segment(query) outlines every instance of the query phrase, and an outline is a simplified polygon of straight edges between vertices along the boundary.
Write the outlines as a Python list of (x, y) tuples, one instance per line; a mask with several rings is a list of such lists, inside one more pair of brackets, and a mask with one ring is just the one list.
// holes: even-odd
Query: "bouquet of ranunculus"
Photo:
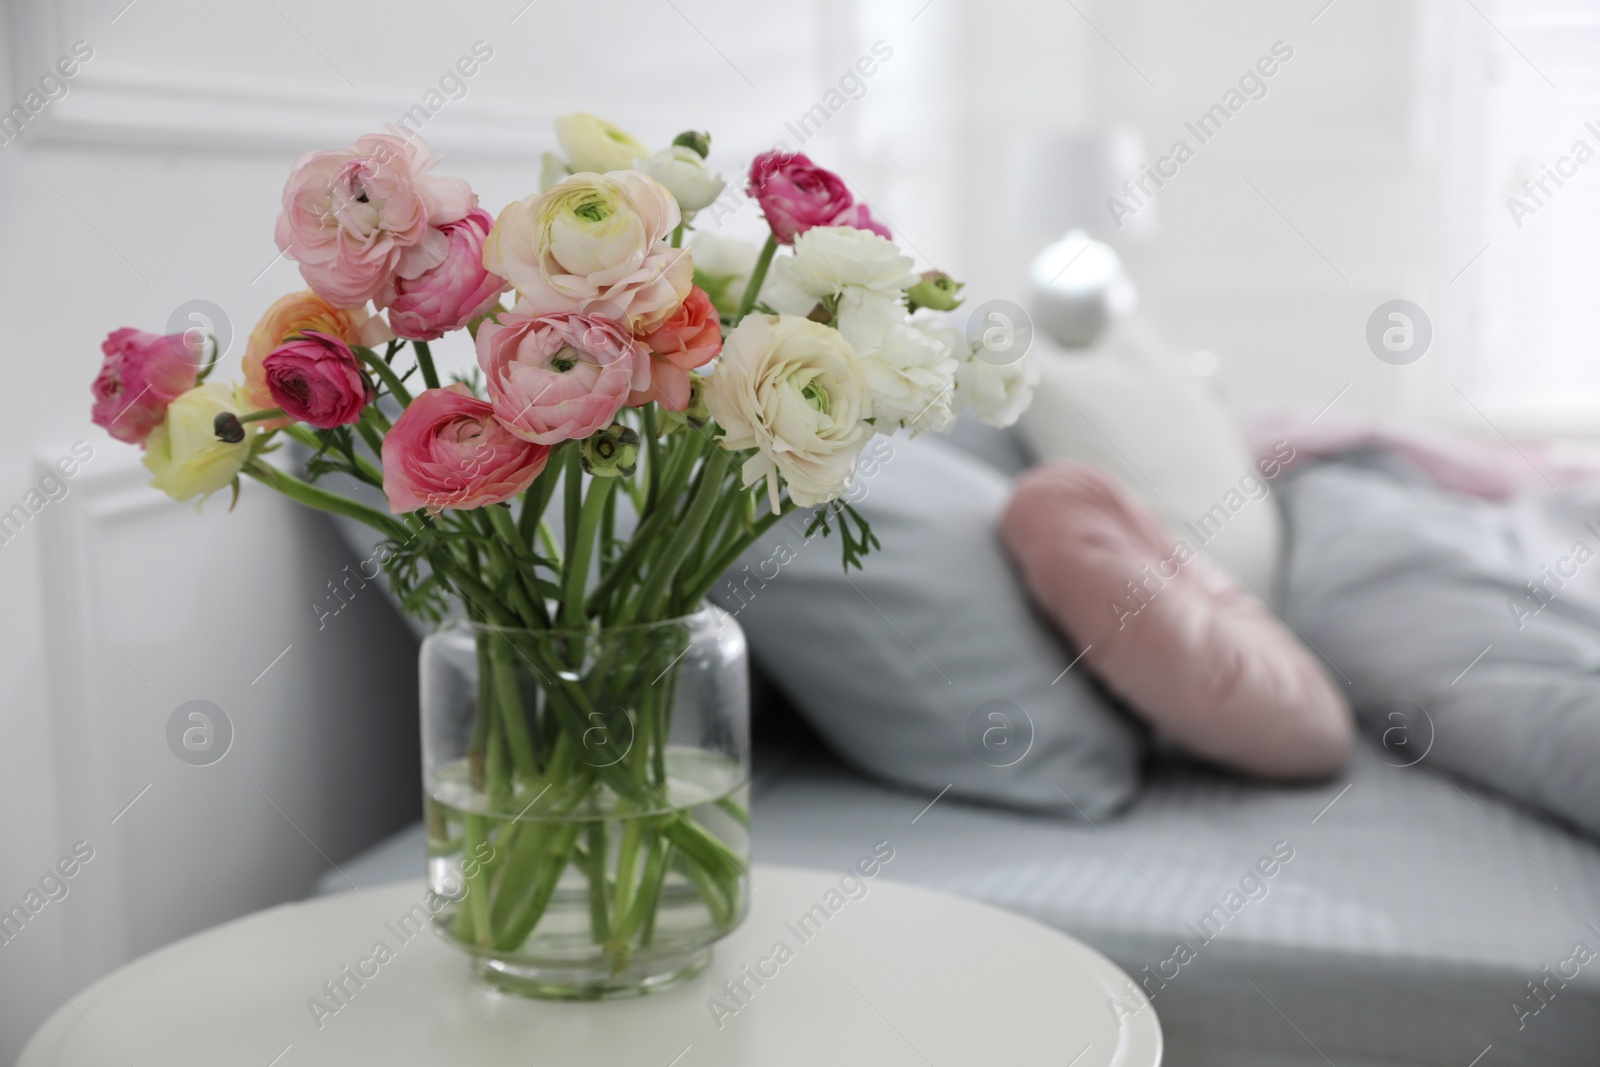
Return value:
[[(945, 430), (964, 406), (997, 425), (1014, 421), (1032, 394), (1031, 366), (977, 359), (963, 331), (946, 322), (960, 286), (935, 270), (921, 274), (840, 178), (800, 155), (773, 151), (752, 161), (747, 185), (772, 230), (763, 249), (709, 236), (684, 244), (693, 216), (723, 194), (723, 180), (706, 169), (707, 135), (687, 132), (659, 153), (582, 113), (557, 121), (564, 157), (546, 156), (542, 190), (489, 216), (465, 181), (433, 173), (437, 160), (411, 131), (381, 133), (297, 159), (284, 190), (275, 239), (310, 287), (273, 303), (250, 335), (240, 385), (207, 380), (217, 358), (203, 339), (119, 329), (105, 340), (93, 418), (116, 438), (142, 446), (153, 485), (179, 500), (203, 498), (248, 476), (297, 501), (375, 527), (389, 583), (407, 610), (435, 622), (456, 612), (476, 626), (479, 697), (452, 807), (430, 815), (430, 846), (463, 874), (448, 932), (481, 955), (515, 953), (539, 926), (563, 877), (586, 880), (592, 939), (618, 971), (651, 943), (655, 903), (669, 872), (678, 872), (724, 931), (742, 914), (744, 853), (674, 795), (666, 749), (673, 704), (632, 632), (695, 613), (719, 575), (788, 511), (814, 508), (814, 527), (840, 533), (846, 567), (877, 544), (865, 522), (841, 498), (871, 435)], [(446, 383), (437, 373), (428, 342), (461, 329), (471, 331), (478, 369)], [(601, 810), (639, 815), (613, 838), (524, 827)], [(310, 450), (302, 478), (267, 457), (285, 437)], [(627, 717), (627, 748), (594, 726), (616, 707)], [(387, 498), (387, 513), (338, 488), (364, 485)], [(618, 635), (610, 662), (593, 662), (597, 640)]]

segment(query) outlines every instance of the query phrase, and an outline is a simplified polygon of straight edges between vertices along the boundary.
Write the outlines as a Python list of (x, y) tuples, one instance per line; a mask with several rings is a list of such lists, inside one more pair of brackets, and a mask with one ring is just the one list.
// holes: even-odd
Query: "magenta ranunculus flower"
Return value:
[(415, 398), (395, 422), (382, 443), (383, 486), (393, 514), (404, 514), (424, 507), (434, 514), (446, 508), (471, 509), (506, 501), (523, 492), (544, 469), (551, 448), (517, 438), (497, 421), (492, 405), (474, 395), (462, 384), (427, 390)]
[(858, 203), (837, 218), (831, 225), (851, 227), (872, 232), (886, 239), (892, 239), (892, 234), (888, 227), (874, 218), (865, 203)]
[(92, 386), (94, 401), (91, 419), (116, 439), (141, 446), (154, 428), (163, 422), (169, 402), (196, 385), (199, 368), (198, 354), (185, 333), (158, 335), (124, 327), (109, 334), (102, 344), (104, 363)]
[(465, 217), (478, 203), (465, 181), (428, 175), (437, 161), (420, 137), (369, 133), (349, 148), (308, 153), (297, 159), (283, 192), (282, 209), (274, 232), (279, 249), (298, 263), (309, 288), (338, 308), (356, 308), (379, 295), (395, 278), (414, 279), (445, 261), (451, 242), (442, 227)]
[(481, 326), (476, 339), (478, 362), (486, 375), (488, 392), (498, 420), (522, 439), (545, 445), (583, 438), (608, 426), (632, 393), (650, 388), (652, 364), (649, 352), (612, 319), (572, 313), (559, 313), (537, 316), (514, 311)]
[(488, 271), (483, 265), (483, 243), (495, 221), (487, 211), (475, 209), (462, 218), (439, 228), (450, 241), (446, 257), (441, 264), (411, 279), (398, 276), (377, 298), (378, 307), (387, 307), (390, 328), (398, 337), (429, 342), (448, 332), (465, 327), (471, 319), (489, 309), (510, 286), (506, 280)]
[(306, 331), (272, 351), (263, 361), (263, 372), (272, 400), (290, 419), (324, 429), (359, 422), (364, 407), (374, 399), (374, 389), (349, 345), (335, 337), (315, 331)]
[(747, 192), (758, 201), (775, 237), (780, 244), (791, 245), (798, 234), (817, 226), (841, 225), (867, 229), (889, 238), (889, 230), (873, 219), (865, 205), (858, 205), (842, 179), (833, 172), (815, 165), (803, 154), (775, 150), (759, 155), (752, 161)]

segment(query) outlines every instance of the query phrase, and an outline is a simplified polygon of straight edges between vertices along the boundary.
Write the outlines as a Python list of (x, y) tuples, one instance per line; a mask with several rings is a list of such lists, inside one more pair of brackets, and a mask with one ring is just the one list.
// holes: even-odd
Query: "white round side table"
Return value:
[[(707, 971), (676, 989), (639, 998), (598, 1003), (538, 1002), (502, 995), (475, 984), (465, 959), (428, 930), (416, 932), (397, 921), (426, 897), (421, 880), (272, 908), (172, 944), (103, 978), (62, 1006), (32, 1038), (18, 1067), (348, 1067), (352, 1064), (422, 1067), (464, 1063), (513, 1067), (785, 1067), (823, 1063), (955, 1067), (988, 1064), (1094, 1067), (1158, 1067), (1162, 1051), (1161, 1030), (1149, 1002), (1131, 1015), (1111, 1005), (1130, 1002), (1125, 973), (1081, 942), (1027, 919), (950, 895), (882, 879), (846, 881), (836, 872), (757, 866), (751, 913), (739, 930), (717, 945)], [(378, 941), (389, 947), (387, 963), (374, 962)]]

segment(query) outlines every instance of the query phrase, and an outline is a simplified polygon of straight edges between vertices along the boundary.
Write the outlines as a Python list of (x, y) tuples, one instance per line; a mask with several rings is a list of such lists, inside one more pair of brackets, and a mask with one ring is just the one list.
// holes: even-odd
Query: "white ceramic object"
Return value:
[(1078, 229), (1044, 248), (1030, 264), (1030, 311), (1035, 328), (1066, 348), (1085, 348), (1095, 343), (1110, 324), (1131, 314), (1137, 304), (1136, 293), (1116, 252), (1109, 245), (1092, 239)]
[[(466, 959), (425, 929), (404, 941), (396, 920), (426, 897), (421, 880), (273, 908), (170, 945), (100, 980), (55, 1013), (25, 1049), (18, 1067), (213, 1067), (223, 1063), (263, 1067), (497, 1065), (655, 1064), (659, 1067), (811, 1067), (819, 1063), (908, 1065), (1002, 1063), (1012, 1067), (1158, 1067), (1162, 1052), (1161, 1028), (1149, 1003), (1119, 1019), (1111, 1004), (1131, 999), (1125, 974), (1082, 943), (1028, 919), (949, 895), (876, 878), (856, 880), (853, 900), (841, 890), (842, 873), (757, 866), (750, 918), (718, 946), (706, 972), (674, 990), (631, 1000), (596, 1003), (539, 1002), (498, 994), (473, 982)], [(382, 940), (393, 955), (359, 986), (347, 978)], [(307, 1002), (332, 1003), (323, 983), (343, 980), (348, 993), (336, 1013), (314, 1012)], [(724, 983), (742, 982), (746, 993), (737, 1011)], [(773, 955), (780, 941), (789, 948), (782, 963)]]

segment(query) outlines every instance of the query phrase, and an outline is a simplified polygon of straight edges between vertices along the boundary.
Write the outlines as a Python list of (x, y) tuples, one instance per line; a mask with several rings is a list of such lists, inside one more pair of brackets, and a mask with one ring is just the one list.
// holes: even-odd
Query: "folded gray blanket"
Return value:
[(1342, 680), (1363, 727), (1385, 747), (1387, 760), (1398, 767), (1432, 767), (1501, 791), (1600, 837), (1600, 485), (1589, 485), (1499, 504), (1438, 490), (1395, 456), (1384, 453), (1353, 453), (1297, 474), (1279, 490), (1291, 535), (1283, 612)]

